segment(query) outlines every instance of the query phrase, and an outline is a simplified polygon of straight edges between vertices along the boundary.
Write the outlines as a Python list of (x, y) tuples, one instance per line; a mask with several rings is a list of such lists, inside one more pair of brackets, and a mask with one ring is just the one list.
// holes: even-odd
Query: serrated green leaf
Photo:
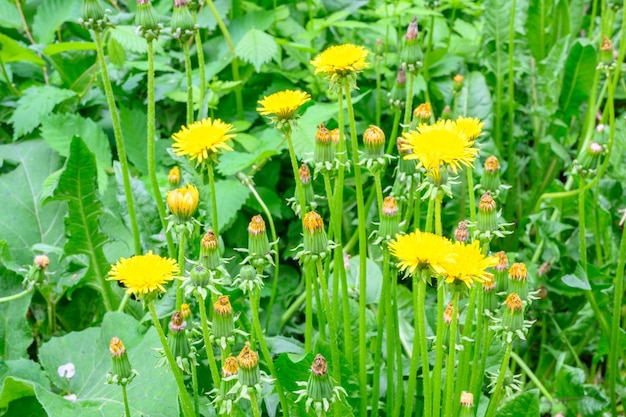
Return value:
[(17, 29), (22, 27), (19, 13), (17, 8), (13, 2), (6, 0), (0, 0), (0, 27), (10, 28), (13, 29)]
[(235, 47), (235, 54), (244, 61), (253, 65), (258, 73), (260, 71), (261, 65), (271, 61), (278, 53), (278, 45), (272, 36), (262, 31), (253, 28), (249, 30)]
[[(32, 330), (26, 319), (26, 315), (28, 311), (33, 293), (31, 292), (22, 297), (12, 301), (0, 303), (0, 357), (6, 360), (24, 358), (28, 356), (27, 351), (28, 346), (32, 343), (33, 337)], [(0, 265), (0, 294), (7, 296), (20, 293), (25, 290), (22, 285), (23, 278), (16, 273)]]
[(65, 22), (71, 20), (76, 20), (79, 15), (81, 2), (78, 0), (45, 0), (37, 7), (32, 26), (33, 32), (33, 36), (38, 43), (43, 44), (50, 44), (54, 39), (55, 31)]
[(57, 151), (61, 156), (65, 157), (69, 156), (71, 142), (74, 136), (82, 137), (90, 151), (96, 156), (97, 166), (98, 190), (103, 193), (107, 185), (107, 176), (106, 171), (112, 167), (111, 162), (112, 159), (110, 146), (108, 138), (104, 132), (93, 120), (84, 118), (78, 114), (53, 114), (42, 118), (41, 135), (51, 148)]
[(57, 43), (49, 45), (44, 49), (43, 54), (50, 56), (69, 51), (76, 51), (95, 50), (96, 48), (95, 43), (91, 42), (65, 42), (61, 43)]
[(118, 26), (110, 30), (110, 36), (116, 40), (126, 51), (137, 53), (147, 53), (147, 45), (146, 40), (136, 34), (133, 26)]
[(107, 43), (107, 55), (112, 63), (117, 66), (122, 67), (126, 59), (126, 53), (123, 47), (119, 41), (115, 37), (109, 36)]
[(63, 217), (66, 211), (65, 204), (57, 202), (41, 207), (43, 183), (48, 176), (59, 168), (60, 161), (58, 155), (41, 140), (34, 140), (21, 143), (5, 145), (0, 145), (0, 156), (4, 161), (4, 165), (16, 164), (14, 169), (0, 176), (0, 195), (2, 195), (2, 210), (0, 210), (0, 228), (3, 237), (8, 243), (12, 257), (18, 265), (30, 265), (35, 255), (32, 246), (38, 243), (44, 243), (54, 246), (61, 246), (63, 242)]
[[(218, 224), (220, 233), (226, 230), (248, 198), (250, 194), (250, 190), (238, 181), (229, 179), (216, 181), (215, 186), (218, 205), (217, 206)], [(212, 213), (210, 200), (207, 205), (207, 213)], [(209, 187), (207, 186), (205, 195), (209, 195)]]
[(589, 96), (593, 84), (597, 63), (597, 55), (595, 49), (588, 40), (579, 39), (573, 45), (570, 51), (563, 70), (564, 76), (559, 104), (564, 116), (563, 120), (568, 120), (573, 114), (577, 113), (580, 106)]
[[(80, 137), (75, 136), (72, 140), (68, 159), (53, 194), (53, 200), (66, 200), (68, 204), (68, 215), (65, 220), (65, 228), (68, 239), (64, 247), (64, 255), (86, 255), (89, 260), (89, 268), (85, 278), (91, 282), (96, 288), (109, 292), (108, 297), (113, 298), (111, 284), (104, 281), (110, 268), (110, 264), (104, 255), (103, 246), (109, 238), (100, 230), (99, 221), (103, 206), (97, 196), (96, 181), (97, 167), (95, 157)], [(100, 283), (106, 283), (103, 289)]]
[(514, 397), (503, 406), (497, 413), (498, 417), (540, 417), (540, 407), (539, 392), (536, 388), (522, 393)]
[(13, 127), (13, 139), (16, 140), (20, 137), (33, 131), (40, 123), (42, 117), (52, 112), (55, 106), (63, 101), (76, 95), (74, 91), (59, 88), (47, 85), (41, 86), (34, 86), (26, 90), (23, 96), (19, 99), (17, 108), (9, 120)]
[(0, 34), (0, 58), (4, 63), (26, 61), (34, 63), (37, 65), (44, 65), (44, 61), (33, 51), (23, 46), (11, 38), (1, 33)]

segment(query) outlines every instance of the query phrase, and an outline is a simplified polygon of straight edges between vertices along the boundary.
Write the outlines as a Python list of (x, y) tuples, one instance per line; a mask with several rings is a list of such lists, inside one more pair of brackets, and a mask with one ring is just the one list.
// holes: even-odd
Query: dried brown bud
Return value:
[(325, 127), (324, 123), (320, 123), (315, 138), (316, 141), (323, 143), (328, 143), (332, 140), (332, 136), (330, 131)]
[(219, 296), (218, 300), (214, 303), (214, 311), (216, 314), (225, 315), (229, 315), (233, 313), (231, 302), (230, 304), (229, 296), (227, 295), (221, 295), (223, 296)]
[(487, 172), (491, 172), (492, 173), (497, 171), (500, 170), (500, 165), (498, 160), (497, 157), (496, 157), (492, 155), (486, 159), (484, 166), (484, 168)]
[(523, 304), (521, 299), (518, 295), (517, 293), (512, 293), (507, 296), (505, 303), (506, 307), (511, 311), (521, 311), (523, 308)]
[(254, 216), (253, 216), (250, 222), (248, 227), (248, 231), (250, 234), (255, 236), (266, 232), (266, 226), (264, 221), (261, 215), (256, 215)]
[(307, 164), (303, 163), (299, 169), (299, 174), (300, 180), (302, 184), (308, 184), (311, 180), (311, 173), (309, 168)]
[(328, 368), (326, 359), (320, 354), (317, 354), (315, 358), (311, 367), (311, 371), (316, 375), (321, 376), (326, 375), (328, 372)]
[(461, 242), (465, 242), (467, 241), (469, 237), (469, 233), (467, 227), (467, 221), (464, 220), (459, 222), (457, 228), (454, 233), (455, 240)]

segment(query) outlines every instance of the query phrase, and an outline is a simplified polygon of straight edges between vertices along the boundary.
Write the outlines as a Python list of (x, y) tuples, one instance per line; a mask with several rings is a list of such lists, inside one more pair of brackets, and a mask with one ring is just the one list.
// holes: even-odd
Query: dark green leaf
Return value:
[[(220, 232), (226, 230), (235, 217), (240, 208), (244, 205), (250, 194), (250, 190), (238, 181), (230, 179), (216, 181), (215, 186), (217, 199), (218, 203), (217, 207), (218, 219), (218, 224)], [(211, 213), (210, 204), (209, 200), (207, 213)], [(209, 187), (207, 185), (206, 189), (208, 194)]]
[(76, 20), (79, 15), (81, 2), (78, 0), (45, 0), (38, 6), (34, 17), (32, 29), (33, 29), (33, 36), (38, 43), (43, 44), (50, 44), (54, 39), (56, 30), (65, 22), (69, 20)]
[(55, 106), (71, 97), (75, 96), (75, 92), (70, 90), (62, 89), (47, 85), (41, 86), (34, 86), (26, 90), (23, 96), (19, 99), (17, 108), (9, 120), (14, 129), (13, 135), (13, 139), (16, 140), (20, 137), (33, 131), (40, 123), (42, 117), (47, 115), (52, 112)]
[[(12, 301), (0, 303), (0, 357), (7, 360), (27, 357), (27, 348), (33, 341), (32, 330), (26, 319), (26, 314), (28, 310), (32, 295), (32, 291), (26, 295), (22, 297)], [(0, 295), (7, 296), (20, 293), (25, 290), (22, 285), (23, 278), (16, 273), (0, 265)]]
[(579, 39), (573, 45), (570, 51), (565, 65), (563, 82), (559, 104), (565, 120), (577, 112), (582, 102), (588, 98), (592, 86), (597, 64), (595, 48), (586, 40)]
[(578, 263), (574, 274), (568, 274), (562, 277), (561, 279), (563, 283), (570, 287), (585, 290), (592, 290), (588, 280), (587, 275), (582, 267), (581, 263)]
[(509, 401), (500, 409), (498, 410), (497, 417), (540, 417), (540, 407), (539, 392), (536, 388), (531, 390), (524, 392), (514, 397)]

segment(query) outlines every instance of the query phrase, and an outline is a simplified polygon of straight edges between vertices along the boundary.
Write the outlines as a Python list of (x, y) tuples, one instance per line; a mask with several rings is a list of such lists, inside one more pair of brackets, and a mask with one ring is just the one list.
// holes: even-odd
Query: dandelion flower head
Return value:
[(150, 251), (144, 255), (136, 255), (129, 258), (122, 258), (110, 269), (108, 280), (113, 280), (121, 282), (127, 288), (126, 293), (131, 293), (139, 297), (155, 291), (165, 292), (163, 285), (174, 279), (179, 270), (178, 266), (175, 260), (159, 256)]
[(456, 242), (452, 247), (453, 262), (446, 262), (442, 265), (444, 270), (445, 282), (451, 284), (458, 282), (462, 282), (469, 287), (475, 282), (482, 282), (488, 280), (491, 274), (486, 269), (496, 266), (499, 261), (497, 257), (483, 255), (478, 241), (475, 241), (470, 244)]
[(323, 73), (331, 77), (331, 81), (335, 81), (339, 78), (352, 74), (359, 73), (369, 66), (365, 59), (370, 52), (363, 47), (351, 44), (343, 44), (329, 47), (310, 62), (315, 68), (314, 74)]
[(469, 140), (474, 140), (482, 133), (482, 129), (484, 126), (484, 122), (481, 122), (478, 118), (464, 117), (461, 116), (454, 122), (459, 133), (463, 134)]
[(215, 160), (216, 156), (220, 150), (233, 150), (227, 143), (237, 135), (231, 133), (234, 129), (233, 125), (226, 123), (219, 119), (206, 118), (200, 121), (197, 121), (188, 126), (183, 126), (181, 130), (172, 135), (174, 142), (173, 146), (175, 154), (179, 156), (188, 156), (192, 161), (195, 160), (199, 164), (208, 159)]
[(441, 274), (445, 272), (443, 265), (448, 264), (454, 261), (451, 255), (452, 242), (446, 238), (430, 233), (417, 231), (404, 235), (398, 235), (395, 240), (389, 244), (391, 254), (400, 260), (399, 265), (400, 270), (412, 274), (419, 270), (431, 268), (435, 273)]
[(261, 115), (268, 116), (274, 116), (279, 120), (292, 119), (295, 113), (300, 107), (311, 99), (310, 95), (304, 91), (285, 90), (267, 96), (258, 102), (259, 106), (257, 110)]

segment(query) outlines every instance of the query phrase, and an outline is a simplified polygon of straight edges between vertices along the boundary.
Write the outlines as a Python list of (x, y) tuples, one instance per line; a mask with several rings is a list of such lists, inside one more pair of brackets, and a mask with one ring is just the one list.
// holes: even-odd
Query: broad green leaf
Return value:
[(111, 151), (108, 137), (103, 131), (93, 120), (84, 118), (78, 114), (52, 114), (42, 118), (41, 135), (47, 143), (63, 157), (68, 157), (70, 152), (70, 146), (74, 136), (78, 136), (84, 139), (85, 143), (91, 152), (96, 156), (97, 168), (98, 188), (102, 194), (107, 186), (107, 177), (106, 170), (111, 170)]
[(502, 47), (506, 41), (508, 44), (508, 37), (511, 9), (511, 0), (487, 0), (484, 4), (484, 28), (485, 38), (493, 40)]
[(28, 359), (17, 359), (15, 360), (0, 360), (0, 408), (5, 409), (11, 401), (21, 398), (25, 395), (29, 397), (33, 395), (32, 388), (19, 382), (19, 380), (27, 380), (39, 384), (44, 387), (50, 387), (48, 379), (38, 363)]
[(595, 49), (588, 40), (579, 39), (573, 45), (570, 51), (563, 71), (565, 75), (564, 76), (560, 99), (559, 100), (560, 108), (564, 116), (563, 120), (568, 120), (573, 115), (577, 113), (580, 106), (588, 97), (592, 86), (597, 64), (596, 53)]
[[(222, 175), (227, 176), (232, 175), (264, 160), (278, 154), (276, 150), (279, 146), (281, 142), (281, 136), (273, 129), (263, 131), (258, 139), (258, 145), (255, 149), (248, 152), (236, 152), (238, 151), (227, 152), (220, 156), (220, 160), (217, 169)], [(243, 135), (239, 133), (238, 137)]]
[(504, 404), (504, 406), (498, 410), (498, 417), (540, 417), (540, 405), (539, 392), (537, 389), (533, 389), (515, 396), (511, 400)]
[[(12, 301), (0, 303), (0, 357), (6, 360), (23, 358), (28, 357), (27, 350), (33, 339), (33, 332), (26, 319), (26, 315), (28, 311), (33, 293), (31, 292), (22, 297)], [(25, 290), (22, 285), (23, 277), (12, 271), (11, 271), (0, 265), (0, 295), (7, 296), (20, 293)]]
[(551, 46), (552, 42), (547, 30), (552, 20), (550, 17), (554, 3), (553, 1), (537, 0), (530, 0), (528, 11), (528, 16), (526, 24), (527, 28), (526, 34), (528, 41), (528, 45), (532, 55), (537, 61), (543, 60)]
[[(237, 213), (247, 200), (250, 194), (250, 190), (238, 181), (230, 179), (216, 181), (215, 186), (218, 205), (217, 206), (218, 224), (220, 233), (226, 230), (234, 219)], [(207, 213), (211, 213), (210, 197), (207, 206)], [(209, 196), (209, 188), (207, 184), (205, 195)]]
[[(379, 265), (368, 257), (366, 260), (366, 302), (369, 304), (378, 304), (380, 300), (380, 294), (382, 287), (382, 272)], [(350, 258), (349, 263), (350, 267), (347, 271), (347, 275), (348, 285), (358, 290), (359, 285), (360, 257), (358, 255)]]
[(126, 53), (123, 47), (119, 41), (112, 36), (108, 38), (107, 45), (107, 55), (113, 64), (119, 67), (123, 66), (126, 60)]
[(31, 62), (37, 65), (44, 65), (44, 61), (33, 51), (21, 45), (11, 38), (1, 33), (0, 34), (0, 58), (4, 63), (26, 61)]
[(96, 48), (95, 43), (91, 42), (65, 42), (61, 43), (57, 43), (49, 45), (44, 49), (43, 54), (50, 56), (69, 51), (76, 51), (95, 50)]
[(0, 27), (8, 28), (13, 29), (17, 29), (22, 27), (21, 20), (18, 10), (13, 1), (5, 0), (0, 0)]
[(118, 26), (110, 30), (110, 36), (116, 40), (123, 48), (125, 50), (129, 52), (142, 53), (147, 53), (147, 44), (145, 40), (136, 34), (133, 26)]
[(591, 288), (587, 275), (585, 271), (580, 263), (578, 263), (574, 274), (570, 274), (564, 275), (561, 279), (563, 283), (572, 288), (580, 289), (585, 290), (591, 290)]
[(109, 293), (109, 297), (113, 298), (110, 282), (105, 282), (105, 288), (100, 287), (111, 266), (104, 255), (103, 246), (108, 240), (105, 234), (100, 230), (99, 221), (103, 206), (97, 196), (96, 181), (97, 168), (95, 158), (82, 139), (75, 136), (72, 140), (68, 159), (54, 191), (52, 200), (66, 200), (68, 204), (68, 215), (65, 220), (66, 233), (68, 239), (64, 247), (64, 255), (86, 255), (89, 260), (89, 268), (85, 278), (97, 288)]
[(33, 22), (33, 36), (38, 43), (43, 44), (50, 44), (54, 39), (56, 30), (65, 22), (71, 20), (75, 20), (78, 18), (81, 4), (80, 0), (43, 0), (36, 10)]
[(493, 118), (492, 109), (493, 105), (491, 95), (487, 86), (486, 80), (483, 74), (479, 72), (471, 72), (465, 78), (464, 87), (458, 99), (458, 109), (459, 113), (469, 117), (475, 117), (485, 122), (485, 130), (490, 130)]
[(4, 162), (4, 166), (17, 165), (13, 170), (0, 175), (0, 192), (3, 208), (0, 212), (0, 230), (2, 230), (2, 238), (6, 240), (9, 246), (11, 254), (16, 264), (25, 265), (31, 264), (35, 254), (32, 248), (36, 243), (45, 243), (52, 246), (62, 246), (64, 240), (63, 227), (63, 217), (66, 211), (65, 203), (55, 202), (41, 207), (43, 183), (48, 176), (58, 169), (60, 163), (58, 155), (42, 140), (34, 140), (25, 142), (0, 146), (0, 166)]
[(133, 108), (129, 108), (122, 105), (119, 109), (120, 117), (127, 156), (130, 162), (144, 175), (148, 175), (147, 150), (146, 138), (147, 132), (147, 125), (143, 122), (146, 118), (146, 114), (144, 110), (138, 107)]
[(47, 115), (52, 112), (56, 105), (77, 94), (73, 91), (46, 85), (41, 86), (34, 86), (26, 90), (23, 96), (19, 99), (17, 108), (9, 120), (12, 125), (14, 130), (13, 135), (14, 140), (33, 131), (40, 123), (42, 117)]
[(273, 37), (265, 32), (252, 28), (239, 42), (235, 48), (235, 54), (244, 61), (253, 65), (258, 73), (259, 71), (260, 73), (261, 65), (269, 62), (278, 55), (278, 46)]
[(59, 366), (70, 362), (74, 364), (76, 372), (69, 385), (70, 392), (77, 396), (77, 402), (67, 401), (60, 395), (38, 386), (35, 387), (35, 393), (39, 402), (55, 417), (95, 416), (104, 417), (117, 417), (123, 414), (123, 407), (120, 386), (106, 384), (106, 377), (111, 368), (111, 357), (109, 351), (109, 343), (112, 337), (119, 337), (124, 343), (132, 367), (138, 371), (138, 375), (128, 387), (128, 397), (132, 415), (142, 415), (156, 417), (169, 417), (178, 415), (177, 390), (172, 373), (165, 368), (156, 368), (158, 360), (153, 349), (160, 346), (156, 332), (153, 327), (146, 333), (142, 332), (138, 322), (129, 316), (121, 313), (109, 313), (104, 318), (101, 328), (89, 328), (81, 332), (74, 332), (58, 338), (53, 338), (40, 348), (40, 362), (48, 377), (58, 389), (66, 389), (68, 383), (58, 375), (57, 370)]

